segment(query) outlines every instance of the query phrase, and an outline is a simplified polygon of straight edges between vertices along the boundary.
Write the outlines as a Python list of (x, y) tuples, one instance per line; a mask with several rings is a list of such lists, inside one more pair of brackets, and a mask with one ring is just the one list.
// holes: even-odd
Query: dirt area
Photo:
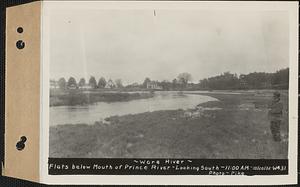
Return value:
[(226, 159), (232, 158), (263, 159), (287, 158), (288, 150), (288, 119), (287, 114), (288, 104), (287, 91), (281, 92), (284, 111), (282, 126), (282, 134), (285, 140), (281, 142), (274, 142), (270, 132), (270, 123), (267, 116), (267, 106), (272, 96), (272, 91), (268, 92), (245, 92), (241, 94), (229, 94), (207, 93), (203, 94), (217, 98), (220, 101), (209, 102), (198, 105), (197, 108), (189, 110), (178, 110), (147, 112), (139, 114), (122, 116), (116, 116), (108, 118), (106, 123), (102, 122), (97, 122), (93, 125), (79, 124), (69, 124), (50, 127), (50, 157), (61, 157), (68, 158), (72, 157), (97, 158), (134, 158), (184, 158), (215, 159), (219, 158)]

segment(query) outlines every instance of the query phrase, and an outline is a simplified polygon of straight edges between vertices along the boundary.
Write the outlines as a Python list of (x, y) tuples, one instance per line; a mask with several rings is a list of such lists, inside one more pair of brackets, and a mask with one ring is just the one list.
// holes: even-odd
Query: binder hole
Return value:
[(21, 41), (23, 40), (18, 40), (16, 43), (16, 47), (19, 49), (23, 49), (25, 46), (25, 42)]
[(27, 140), (28, 139), (24, 136), (22, 136), (21, 138), (20, 136), (20, 141), (17, 142), (16, 146), (17, 150), (21, 151), (22, 150), (25, 148), (25, 143)]
[(22, 27), (18, 27), (17, 30), (18, 33), (23, 33), (23, 28)]

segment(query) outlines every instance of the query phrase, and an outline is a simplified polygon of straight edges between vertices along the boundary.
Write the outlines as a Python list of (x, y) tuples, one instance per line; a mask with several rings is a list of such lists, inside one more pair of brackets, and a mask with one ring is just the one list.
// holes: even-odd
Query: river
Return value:
[(111, 116), (120, 115), (135, 114), (139, 113), (156, 111), (161, 110), (172, 110), (193, 108), (198, 104), (210, 101), (216, 101), (217, 99), (208, 96), (192, 94), (188, 94), (188, 92), (183, 92), (185, 93), (174, 91), (155, 92), (154, 97), (145, 99), (140, 99), (128, 101), (120, 102), (114, 102), (108, 103), (104, 102), (100, 102), (88, 105), (80, 106), (58, 106), (50, 107), (50, 126), (53, 126), (61, 124), (77, 124), (81, 123), (90, 124), (94, 124), (95, 121), (101, 121), (107, 117)]

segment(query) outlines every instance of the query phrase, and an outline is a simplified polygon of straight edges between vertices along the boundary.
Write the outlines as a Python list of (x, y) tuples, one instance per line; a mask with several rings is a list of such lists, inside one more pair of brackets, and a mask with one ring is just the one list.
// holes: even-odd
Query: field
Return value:
[(72, 157), (95, 158), (115, 158), (119, 157), (136, 158), (200, 158), (222, 159), (233, 158), (264, 159), (287, 158), (288, 150), (288, 119), (287, 115), (288, 103), (287, 91), (281, 91), (282, 99), (284, 106), (284, 113), (282, 125), (283, 142), (274, 142), (270, 132), (270, 123), (267, 116), (267, 106), (272, 96), (272, 91), (256, 91), (254, 92), (244, 92), (241, 94), (207, 93), (203, 94), (217, 98), (220, 101), (208, 102), (200, 105), (201, 111), (200, 115), (195, 116), (191, 115), (196, 109), (188, 111), (178, 110), (148, 112), (139, 114), (122, 116), (114, 116), (107, 119), (108, 123), (97, 122), (93, 125), (79, 124), (69, 124), (50, 127), (50, 157), (61, 157), (68, 158)]

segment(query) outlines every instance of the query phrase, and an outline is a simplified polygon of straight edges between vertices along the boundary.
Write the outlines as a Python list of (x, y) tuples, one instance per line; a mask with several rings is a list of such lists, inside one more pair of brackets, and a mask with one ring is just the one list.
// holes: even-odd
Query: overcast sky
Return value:
[(201, 79), (220, 74), (226, 71), (239, 74), (253, 72), (274, 72), (279, 69), (288, 67), (288, 52), (289, 43), (288, 16), (287, 12), (273, 11), (226, 11), (180, 10), (154, 10), (143, 10), (76, 10), (62, 11), (58, 10), (51, 13), (50, 26), (50, 77), (56, 79), (63, 77), (67, 78), (73, 76), (78, 80), (82, 77), (89, 78), (92, 74), (98, 80), (101, 76), (113, 79), (121, 78), (125, 84), (136, 82), (141, 83), (147, 76), (154, 80), (173, 80), (179, 73), (188, 72), (192, 74), (193, 82), (197, 82)]

